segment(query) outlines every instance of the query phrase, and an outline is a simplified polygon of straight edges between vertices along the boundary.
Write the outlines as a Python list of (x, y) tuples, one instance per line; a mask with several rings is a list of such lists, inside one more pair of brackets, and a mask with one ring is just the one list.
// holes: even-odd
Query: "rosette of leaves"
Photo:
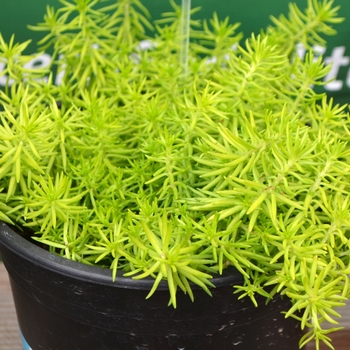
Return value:
[[(181, 37), (179, 27), (181, 9), (173, 2), (174, 11), (150, 25), (148, 12), (140, 0), (122, 0), (104, 7), (96, 0), (63, 1), (59, 10), (48, 7), (44, 21), (32, 29), (49, 32), (39, 44), (43, 49), (52, 48), (54, 58), (47, 72), (22, 69), (29, 58), (23, 54), (26, 44), (7, 43), (0, 39), (0, 62), (6, 63), (7, 87), (0, 95), (1, 112), (0, 139), (0, 218), (30, 231), (36, 240), (46, 245), (52, 252), (77, 261), (111, 268), (114, 280), (118, 271), (135, 279), (153, 277), (155, 281), (149, 296), (153, 294), (162, 279), (168, 282), (171, 305), (176, 306), (176, 294), (181, 290), (195, 300), (190, 283), (198, 284), (210, 295), (211, 277), (232, 265), (244, 276), (244, 286), (234, 286), (234, 292), (253, 300), (258, 293), (270, 299), (277, 293), (288, 296), (293, 304), (285, 316), (299, 318), (302, 328), (310, 329), (301, 340), (300, 346), (315, 338), (318, 348), (321, 341), (332, 347), (328, 333), (337, 329), (337, 308), (349, 297), (350, 245), (349, 116), (345, 106), (334, 105), (327, 97), (314, 91), (311, 86), (321, 85), (330, 68), (310, 50), (304, 58), (296, 56), (295, 46), (300, 41), (307, 47), (324, 43), (323, 34), (334, 35), (333, 24), (340, 22), (334, 2), (309, 0), (305, 12), (291, 4), (289, 16), (273, 19), (273, 26), (242, 41), (236, 25), (215, 15), (208, 21), (191, 21), (189, 56), (186, 74), (179, 61)], [(323, 320), (335, 324), (332, 330), (322, 328)], [(53, 85), (53, 72), (58, 73), (61, 85)], [(155, 32), (150, 38), (147, 33), (152, 27)]]

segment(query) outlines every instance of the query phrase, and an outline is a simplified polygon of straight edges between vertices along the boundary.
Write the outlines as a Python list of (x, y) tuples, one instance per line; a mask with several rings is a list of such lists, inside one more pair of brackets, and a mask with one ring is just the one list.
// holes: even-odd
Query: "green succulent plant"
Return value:
[[(312, 86), (321, 85), (330, 68), (311, 52), (313, 44), (324, 44), (323, 35), (335, 35), (333, 25), (342, 21), (332, 0), (308, 0), (304, 13), (291, 3), (289, 17), (272, 18), (273, 25), (240, 43), (242, 36), (228, 19), (220, 20), (215, 13), (210, 21), (188, 20), (190, 43), (184, 53), (181, 8), (172, 1), (174, 10), (151, 24), (148, 11), (139, 0), (122, 0), (102, 7), (98, 0), (60, 0), (62, 7), (57, 10), (49, 7), (43, 22), (31, 29), (49, 32), (38, 44), (42, 50), (52, 49), (52, 64), (47, 70), (23, 68), (33, 56), (23, 54), (28, 43), (15, 44), (14, 37), (8, 44), (0, 37), (0, 60), (6, 67), (1, 74), (7, 77), (6, 87), (0, 94), (0, 189), (0, 219), (31, 231), (34, 239), (46, 245), (50, 251), (75, 261), (112, 268), (115, 279), (118, 271), (137, 279), (153, 276), (155, 284), (148, 296), (153, 294), (162, 279), (168, 282), (171, 305), (176, 306), (176, 293), (180, 289), (194, 299), (191, 283), (199, 285), (209, 294), (213, 275), (233, 265), (244, 276), (244, 285), (234, 287), (233, 292), (250, 297), (257, 306), (255, 296), (260, 293), (269, 300), (277, 293), (288, 296), (293, 304), (285, 316), (299, 318), (302, 328), (310, 329), (300, 341), (301, 346), (313, 339), (332, 347), (328, 333), (338, 329), (336, 318), (340, 316), (334, 308), (342, 305), (349, 296), (350, 250), (350, 179), (349, 116), (346, 106), (336, 105), (323, 94), (316, 93)], [(296, 54), (296, 45), (301, 42), (310, 51), (303, 59)], [(323, 320), (335, 324), (332, 330), (322, 328)], [(59, 77), (60, 85), (54, 84), (54, 73)]]

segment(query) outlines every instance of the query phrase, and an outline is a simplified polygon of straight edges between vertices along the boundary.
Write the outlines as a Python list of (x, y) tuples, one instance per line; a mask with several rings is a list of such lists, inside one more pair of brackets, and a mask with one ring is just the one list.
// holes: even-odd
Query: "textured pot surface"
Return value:
[(277, 349), (296, 350), (301, 333), (299, 323), (292, 319), (285, 319), (281, 311), (288, 309), (290, 305), (288, 299), (276, 298), (265, 305), (265, 298), (258, 298), (259, 307), (255, 308), (249, 298), (238, 300), (231, 287), (242, 282), (242, 276), (233, 269), (228, 269), (224, 275), (213, 279), (216, 288), (212, 290), (213, 297), (209, 297), (206, 293), (194, 286), (195, 303), (191, 302), (188, 296), (179, 292), (177, 309), (168, 306), (169, 296), (166, 283), (162, 283), (154, 295), (149, 300), (144, 300), (153, 284), (153, 279), (136, 281), (119, 275), (113, 283), (110, 270), (85, 265), (64, 259), (36, 246), (15, 233), (6, 224), (0, 223), (0, 247), (4, 262), (9, 274), (20, 327), (25, 338), (33, 350), (41, 349), (70, 350), (101, 350), (105, 349), (118, 350), (135, 349), (139, 350), (182, 349), (190, 350), (231, 349)]

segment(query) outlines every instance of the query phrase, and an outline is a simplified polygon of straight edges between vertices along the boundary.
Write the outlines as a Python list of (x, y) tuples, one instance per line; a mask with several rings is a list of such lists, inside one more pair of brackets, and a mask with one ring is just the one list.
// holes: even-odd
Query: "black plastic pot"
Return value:
[(115, 283), (111, 282), (111, 274), (109, 270), (85, 265), (64, 259), (48, 252), (23, 238), (1, 222), (0, 227), (0, 247), (4, 263), (9, 274), (20, 328), (25, 338), (33, 350), (43, 349), (68, 350), (150, 350), (183, 349), (188, 350), (233, 349), (240, 350), (275, 349), (297, 350), (301, 333), (299, 323), (291, 318), (285, 319), (281, 311), (289, 309), (289, 300), (278, 297), (265, 305), (264, 297), (259, 300), (259, 307), (255, 308), (249, 298), (238, 300), (231, 287), (242, 282), (241, 276), (235, 269), (229, 269), (225, 275), (212, 279), (216, 287), (211, 298), (200, 289), (194, 291), (196, 301), (192, 303), (186, 294), (178, 293), (178, 308), (168, 307), (169, 295), (165, 282), (150, 299), (144, 300), (153, 283), (153, 279), (136, 281), (119, 275)]

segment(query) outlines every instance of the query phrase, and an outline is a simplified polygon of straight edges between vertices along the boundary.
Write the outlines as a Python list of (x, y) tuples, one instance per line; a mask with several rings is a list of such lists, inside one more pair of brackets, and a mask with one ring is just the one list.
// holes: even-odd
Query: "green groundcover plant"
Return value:
[[(154, 285), (148, 296), (153, 294), (162, 279), (168, 282), (171, 306), (176, 307), (176, 294), (180, 289), (194, 299), (190, 282), (199, 285), (210, 295), (211, 276), (231, 266), (239, 270), (245, 281), (242, 286), (233, 286), (233, 292), (251, 298), (256, 305), (255, 295), (261, 294), (269, 300), (277, 293), (288, 296), (293, 304), (285, 316), (300, 319), (302, 329), (309, 328), (300, 342), (301, 346), (314, 338), (318, 348), (321, 341), (332, 347), (328, 333), (338, 329), (336, 318), (340, 316), (334, 308), (342, 305), (349, 296), (350, 250), (350, 179), (349, 116), (346, 106), (335, 105), (323, 94), (317, 94), (312, 87), (326, 83), (322, 80), (330, 70), (312, 51), (313, 45), (325, 45), (324, 36), (336, 34), (333, 25), (342, 21), (332, 0), (307, 0), (305, 12), (290, 4), (288, 17), (272, 18), (272, 25), (259, 33), (243, 40), (237, 25), (215, 15), (208, 21), (190, 20), (190, 46), (184, 48), (186, 30), (181, 30), (182, 14), (180, 6), (172, 2), (174, 11), (151, 23), (147, 9), (139, 0), (121, 0), (107, 3), (97, 0), (60, 0), (62, 6), (57, 11), (48, 6), (44, 21), (31, 29), (47, 33), (39, 43), (40, 50), (53, 50), (52, 64), (47, 70), (26, 68), (34, 56), (23, 54), (28, 42), (18, 44), (13, 37), (7, 44), (0, 35), (0, 61), (5, 67), (1, 74), (6, 83), (5, 90), (0, 92), (0, 219), (25, 229), (54, 253), (79, 262), (111, 268), (114, 279), (118, 270), (135, 279), (154, 277)], [(309, 49), (304, 58), (295, 53), (299, 42)], [(335, 325), (331, 330), (321, 327), (324, 320)], [(61, 84), (53, 84), (55, 71)]]

